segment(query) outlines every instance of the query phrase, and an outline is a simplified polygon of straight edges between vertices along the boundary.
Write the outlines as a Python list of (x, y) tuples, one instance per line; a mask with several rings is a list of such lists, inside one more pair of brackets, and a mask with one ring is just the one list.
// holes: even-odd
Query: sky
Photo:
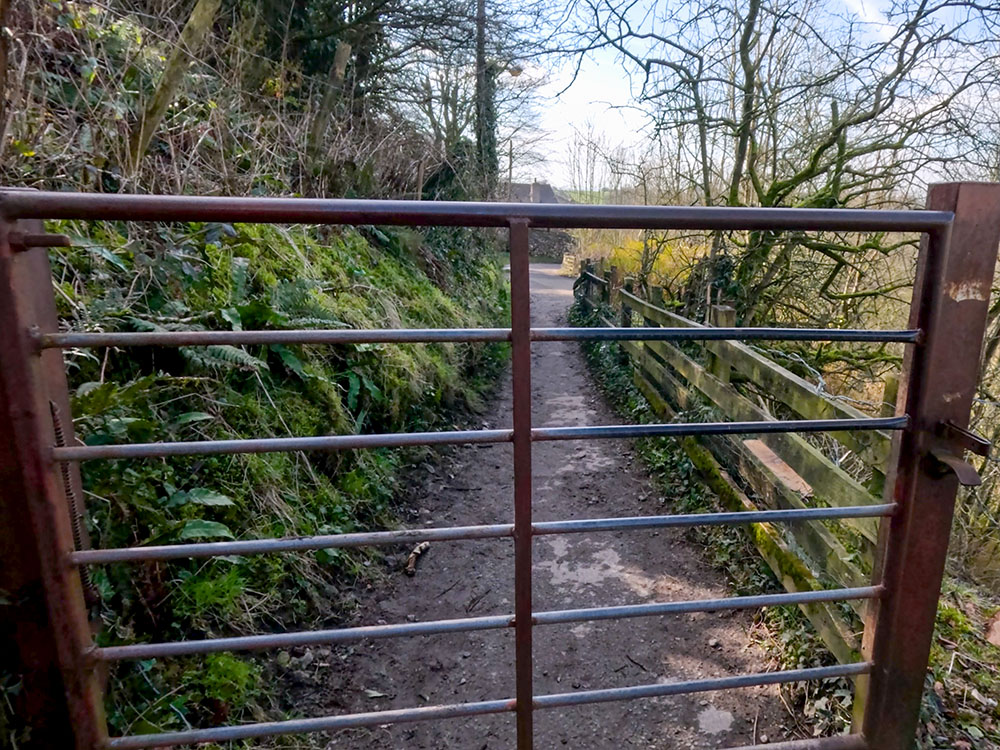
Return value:
[[(643, 128), (648, 124), (641, 112), (635, 108), (630, 83), (621, 63), (613, 50), (604, 49), (595, 52), (585, 60), (574, 83), (567, 90), (560, 93), (572, 81), (572, 66), (556, 71), (527, 70), (528, 75), (547, 75), (550, 79), (542, 89), (543, 101), (539, 125), (543, 138), (537, 149), (545, 158), (545, 163), (518, 167), (515, 157), (514, 180), (549, 182), (556, 188), (571, 188), (573, 180), (568, 155), (575, 133), (591, 130), (609, 143), (631, 146), (644, 142)], [(889, 33), (883, 12), (887, 0), (839, 0), (845, 11), (868, 23), (870, 32), (877, 35)]]
[(610, 50), (600, 50), (584, 61), (576, 80), (567, 90), (559, 94), (571, 82), (573, 70), (569, 67), (549, 73), (551, 77), (541, 91), (544, 98), (539, 125), (544, 137), (537, 150), (545, 156), (546, 163), (519, 169), (515, 163), (515, 180), (549, 182), (554, 186), (563, 189), (573, 186), (568, 154), (576, 132), (585, 132), (590, 128), (614, 144), (634, 145), (643, 139), (641, 131), (646, 121), (643, 115), (634, 107), (629, 81), (621, 64)]

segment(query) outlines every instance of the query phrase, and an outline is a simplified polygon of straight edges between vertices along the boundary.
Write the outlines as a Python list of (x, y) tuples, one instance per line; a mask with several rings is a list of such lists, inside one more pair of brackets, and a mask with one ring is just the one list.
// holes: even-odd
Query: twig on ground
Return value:
[(425, 541), (416, 545), (411, 552), (408, 558), (405, 570), (406, 574), (411, 577), (415, 575), (416, 571), (416, 566), (418, 558), (426, 552), (430, 546), (430, 542)]

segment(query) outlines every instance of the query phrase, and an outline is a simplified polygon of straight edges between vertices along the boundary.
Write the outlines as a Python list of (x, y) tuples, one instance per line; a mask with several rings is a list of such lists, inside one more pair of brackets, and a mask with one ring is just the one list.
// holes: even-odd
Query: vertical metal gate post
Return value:
[(75, 542), (68, 494), (79, 490), (76, 468), (63, 474), (52, 456), (56, 441), (52, 412), (60, 412), (69, 422), (68, 403), (61, 352), (43, 352), (37, 347), (36, 333), (55, 331), (56, 312), (46, 247), (25, 247), (27, 236), (40, 237), (41, 223), (0, 221), (0, 569), (0, 583), (9, 602), (5, 618), (21, 668), (23, 716), (32, 731), (26, 747), (90, 749), (103, 746), (107, 739), (102, 696), (95, 664), (87, 658), (92, 641), (80, 573), (69, 561)]
[(533, 742), (532, 567), (532, 476), (531, 345), (529, 254), (529, 223), (525, 220), (512, 220), (509, 225), (511, 313), (513, 431), (515, 590), (515, 665), (516, 733), (518, 750), (531, 750)]
[(898, 512), (881, 526), (875, 577), (885, 588), (884, 598), (873, 600), (865, 633), (864, 653), (874, 662), (861, 729), (872, 750), (908, 750), (912, 745), (918, 719), (959, 480), (942, 458), (960, 467), (964, 451), (961, 430), (967, 427), (979, 370), (979, 362), (1000, 235), (1000, 184), (950, 183), (931, 187), (926, 208), (955, 212), (952, 228), (929, 231), (922, 242), (909, 325), (924, 332), (922, 343), (907, 350), (898, 403), (911, 418), (911, 424), (895, 444), (887, 487), (891, 487)]

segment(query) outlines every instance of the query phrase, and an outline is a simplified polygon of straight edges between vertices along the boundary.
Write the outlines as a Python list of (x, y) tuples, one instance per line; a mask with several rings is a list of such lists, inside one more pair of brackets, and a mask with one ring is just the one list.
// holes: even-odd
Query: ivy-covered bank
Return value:
[[(75, 236), (78, 246), (52, 252), (60, 315), (72, 331), (116, 331), (498, 326), (509, 316), (508, 293), (502, 268), (489, 237), (464, 230), (405, 230), (206, 224), (149, 227), (55, 223), (49, 228)], [(72, 351), (67, 352), (76, 431), (88, 444), (404, 431), (441, 428), (476, 406), (505, 361), (505, 345), (361, 345), (335, 346), (268, 346)], [(332, 533), (391, 526), (396, 475), (416, 453), (385, 450), (85, 462), (82, 466), (90, 535), (99, 547)], [(102, 626), (100, 644), (198, 638), (334, 624), (370, 553), (327, 550), (315, 553), (105, 566), (92, 571)], [(109, 682), (108, 712), (112, 734), (158, 732), (255, 717), (280, 718), (295, 712), (261, 688), (268, 660), (235, 653), (119, 664)]]

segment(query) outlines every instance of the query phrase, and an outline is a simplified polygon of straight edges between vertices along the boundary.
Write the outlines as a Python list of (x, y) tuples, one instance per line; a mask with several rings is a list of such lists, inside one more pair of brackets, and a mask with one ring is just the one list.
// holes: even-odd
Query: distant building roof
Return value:
[(509, 201), (519, 203), (569, 203), (574, 202), (566, 195), (553, 189), (549, 183), (533, 181), (532, 183), (520, 183), (516, 182), (510, 183), (508, 187)]

